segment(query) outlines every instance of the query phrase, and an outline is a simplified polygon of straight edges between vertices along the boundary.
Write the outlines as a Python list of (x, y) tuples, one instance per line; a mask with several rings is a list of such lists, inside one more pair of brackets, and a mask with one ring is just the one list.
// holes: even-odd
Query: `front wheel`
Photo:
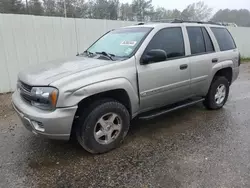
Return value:
[(226, 102), (228, 98), (229, 90), (229, 81), (224, 77), (216, 77), (213, 81), (211, 85), (208, 93), (205, 99), (204, 104), (208, 109), (214, 110), (222, 108)]
[(114, 100), (110, 99), (106, 99), (97, 101), (90, 106), (88, 112), (85, 111), (79, 119), (77, 123), (77, 133), (76, 131), (78, 141), (82, 147), (91, 153), (104, 153), (109, 151), (119, 146), (121, 142), (122, 142), (128, 131), (130, 122), (130, 116), (125, 106), (118, 102)]

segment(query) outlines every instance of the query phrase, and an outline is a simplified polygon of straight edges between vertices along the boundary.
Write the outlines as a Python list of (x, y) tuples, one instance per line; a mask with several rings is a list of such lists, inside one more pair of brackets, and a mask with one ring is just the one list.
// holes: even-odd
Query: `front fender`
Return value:
[(127, 93), (129, 97), (131, 105), (131, 109), (132, 113), (133, 114), (137, 112), (139, 108), (139, 98), (137, 94), (136, 90), (128, 80), (124, 78), (117, 78), (113, 79), (105, 80), (104, 81), (93, 83), (85, 86), (74, 91), (70, 91), (70, 90), (64, 92), (63, 96), (59, 99), (58, 103), (58, 107), (73, 106), (77, 105), (80, 101), (96, 94), (108, 91), (119, 89), (124, 89)]

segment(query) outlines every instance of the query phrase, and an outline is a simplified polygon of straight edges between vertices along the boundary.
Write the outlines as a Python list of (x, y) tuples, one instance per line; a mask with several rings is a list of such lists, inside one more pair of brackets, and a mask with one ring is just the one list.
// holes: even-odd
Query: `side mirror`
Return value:
[(143, 57), (141, 61), (142, 64), (147, 64), (151, 62), (156, 62), (165, 61), (167, 58), (167, 54), (164, 50), (158, 49), (154, 49), (149, 51), (143, 56)]

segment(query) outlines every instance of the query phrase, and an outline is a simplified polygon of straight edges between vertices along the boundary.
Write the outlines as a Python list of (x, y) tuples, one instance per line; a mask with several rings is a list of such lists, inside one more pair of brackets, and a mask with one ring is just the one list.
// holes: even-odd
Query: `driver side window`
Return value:
[(164, 50), (167, 54), (167, 59), (170, 58), (182, 57), (185, 56), (185, 52), (184, 41), (182, 31), (183, 30), (179, 27), (174, 27), (172, 28), (166, 28), (161, 30), (157, 33), (155, 35), (150, 42), (147, 47), (144, 53), (145, 54), (150, 51), (152, 50), (159, 49)]

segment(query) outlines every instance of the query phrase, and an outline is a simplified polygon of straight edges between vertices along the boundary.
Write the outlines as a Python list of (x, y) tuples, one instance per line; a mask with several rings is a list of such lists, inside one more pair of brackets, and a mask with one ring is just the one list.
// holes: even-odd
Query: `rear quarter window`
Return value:
[(220, 28), (212, 27), (211, 29), (214, 34), (217, 41), (219, 45), (221, 51), (225, 51), (235, 49), (236, 47), (235, 43), (231, 35), (227, 29), (225, 28)]

